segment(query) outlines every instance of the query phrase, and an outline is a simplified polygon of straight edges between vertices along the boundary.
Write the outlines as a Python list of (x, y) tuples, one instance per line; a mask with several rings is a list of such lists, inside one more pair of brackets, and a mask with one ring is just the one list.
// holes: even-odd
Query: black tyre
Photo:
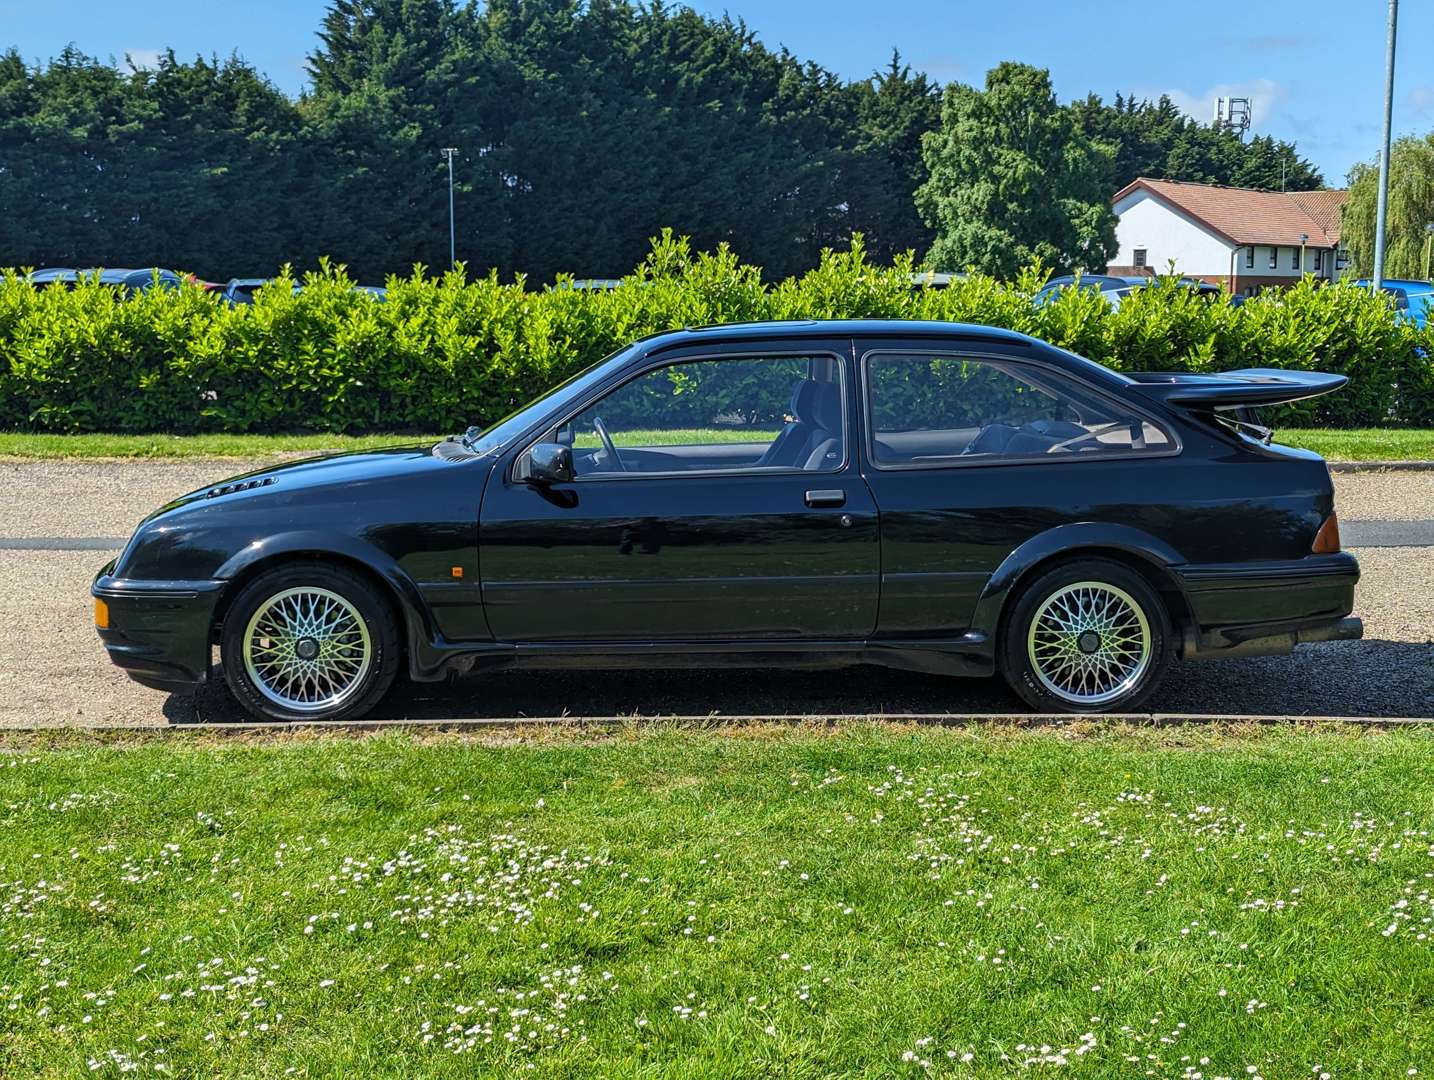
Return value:
[(315, 562), (285, 565), (264, 573), (243, 587), (225, 615), (221, 637), (221, 660), (226, 682), (245, 711), (259, 720), (332, 720), (356, 718), (368, 712), (389, 689), (398, 670), (400, 649), (394, 615), (377, 588), (362, 576), (338, 566)]
[(1012, 689), (1035, 710), (1085, 713), (1134, 711), (1155, 690), (1169, 663), (1171, 634), (1169, 615), (1159, 595), (1140, 574), (1116, 562), (1096, 557), (1061, 563), (1021, 589), (1004, 624), (999, 650), (1002, 671)]

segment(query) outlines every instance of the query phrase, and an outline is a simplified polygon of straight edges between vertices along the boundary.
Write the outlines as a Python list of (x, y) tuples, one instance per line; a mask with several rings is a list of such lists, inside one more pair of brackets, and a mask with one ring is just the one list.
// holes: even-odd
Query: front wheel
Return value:
[(1102, 559), (1081, 559), (1065, 563), (1045, 573), (1021, 591), (1004, 626), (1001, 644), (1002, 671), (1013, 690), (1031, 706), (1041, 711), (1114, 712), (1134, 710), (1155, 690), (1169, 661), (1170, 621), (1161, 598), (1140, 574), (1118, 563)]
[(264, 573), (244, 587), (228, 610), (221, 635), (221, 660), (227, 684), (246, 712), (261, 720), (331, 720), (355, 718), (369, 711), (390, 687), (397, 672), (399, 653), (397, 630), (388, 606), (372, 584), (351, 571), (327, 563), (286, 565)]

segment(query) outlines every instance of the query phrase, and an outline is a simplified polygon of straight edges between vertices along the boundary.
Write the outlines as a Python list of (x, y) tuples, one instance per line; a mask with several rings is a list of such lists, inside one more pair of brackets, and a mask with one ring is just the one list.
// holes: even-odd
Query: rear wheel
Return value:
[(221, 637), (221, 660), (227, 684), (247, 713), (264, 720), (333, 720), (359, 717), (371, 709), (389, 688), (398, 670), (398, 633), (387, 604), (371, 583), (353, 572), (327, 563), (285, 565), (262, 574), (243, 588), (228, 610)]
[(1169, 660), (1170, 621), (1161, 598), (1140, 574), (1118, 563), (1102, 559), (1079, 559), (1054, 567), (1021, 591), (1005, 625), (1001, 645), (1002, 671), (1014, 691), (1033, 707), (1042, 711), (1117, 712), (1134, 710), (1156, 689)]

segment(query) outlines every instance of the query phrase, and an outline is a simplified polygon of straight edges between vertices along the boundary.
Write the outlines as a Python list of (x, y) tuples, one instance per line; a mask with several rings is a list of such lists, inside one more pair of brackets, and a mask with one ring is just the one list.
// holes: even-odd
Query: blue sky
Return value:
[[(1333, 184), (1340, 184), (1353, 162), (1372, 159), (1377, 149), (1382, 102), (1386, 3), (1382, 0), (1253, 0), (1242, 3), (1097, 3), (1056, 0), (729, 0), (725, 3), (694, 3), (700, 11), (743, 18), (769, 46), (785, 46), (851, 79), (884, 65), (893, 46), (912, 64), (939, 79), (980, 83), (988, 67), (1007, 58), (1049, 67), (1062, 101), (1094, 91), (1109, 99), (1118, 91), (1147, 96), (1168, 93), (1193, 116), (1208, 121), (1217, 93), (1252, 96), (1255, 131), (1292, 139)], [(127, 52), (143, 63), (167, 45), (184, 55), (238, 52), (292, 94), (304, 86), (304, 57), (314, 46), (324, 0), (244, 0), (236, 3), (91, 0), (0, 0), (0, 44), (16, 46), (27, 60), (47, 60), (71, 40), (88, 53), (121, 60)], [(1434, 41), (1434, 2), (1408, 0), (1402, 5), (1395, 113), (1395, 134), (1434, 130), (1434, 66), (1427, 62), (1427, 43)]]

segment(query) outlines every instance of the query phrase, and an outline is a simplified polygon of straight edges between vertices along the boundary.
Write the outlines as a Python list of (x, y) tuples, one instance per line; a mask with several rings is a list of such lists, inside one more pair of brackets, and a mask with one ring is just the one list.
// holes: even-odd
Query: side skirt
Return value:
[(553, 670), (565, 669), (738, 668), (772, 667), (822, 669), (868, 664), (933, 674), (984, 677), (995, 674), (993, 650), (985, 634), (970, 632), (955, 638), (899, 640), (711, 641), (493, 643), (451, 643), (424, 650), (423, 662), (411, 664), (411, 677), (417, 681), (437, 681), (452, 673), (500, 669)]

